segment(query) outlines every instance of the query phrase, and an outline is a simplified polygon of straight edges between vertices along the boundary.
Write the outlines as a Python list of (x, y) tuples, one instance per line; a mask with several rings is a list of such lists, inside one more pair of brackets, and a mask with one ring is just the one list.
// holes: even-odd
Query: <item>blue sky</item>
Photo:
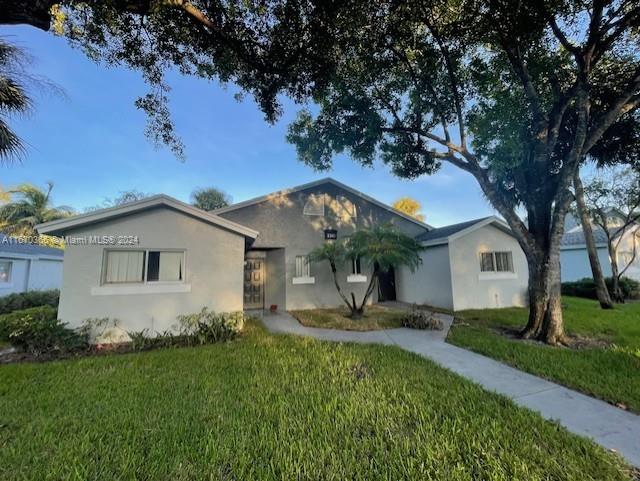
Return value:
[(178, 132), (186, 145), (186, 161), (180, 162), (166, 149), (156, 150), (144, 136), (145, 116), (134, 107), (134, 100), (147, 91), (138, 73), (123, 69), (106, 68), (89, 61), (82, 52), (70, 48), (65, 40), (29, 27), (0, 27), (0, 35), (28, 50), (34, 59), (32, 72), (46, 77), (65, 91), (64, 96), (36, 92), (34, 112), (23, 118), (15, 118), (10, 122), (27, 145), (27, 153), (21, 163), (1, 167), (0, 185), (8, 187), (24, 182), (41, 185), (50, 180), (54, 182), (54, 203), (69, 205), (77, 209), (100, 204), (105, 197), (116, 197), (120, 191), (133, 189), (151, 193), (165, 193), (187, 202), (195, 187), (215, 186), (227, 192), (237, 202), (329, 175), (388, 204), (403, 196), (410, 196), (420, 201), (428, 222), (437, 226), (492, 214), (493, 210), (483, 196), (473, 177), (448, 165), (435, 175), (412, 181), (397, 179), (382, 162), (373, 169), (363, 168), (345, 156), (336, 159), (333, 171), (317, 173), (297, 160), (294, 147), (285, 141), (286, 127), (296, 114), (297, 106), (286, 104), (285, 114), (276, 125), (268, 125), (250, 97), (239, 103), (232, 97), (236, 89), (197, 79), (173, 75), (169, 76), (171, 108)]

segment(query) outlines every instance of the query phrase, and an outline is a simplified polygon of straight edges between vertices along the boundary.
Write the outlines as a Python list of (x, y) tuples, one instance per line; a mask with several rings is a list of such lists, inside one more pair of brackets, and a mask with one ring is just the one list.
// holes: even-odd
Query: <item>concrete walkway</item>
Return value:
[(473, 381), (487, 389), (509, 397), (517, 404), (535, 410), (547, 419), (557, 421), (571, 432), (588, 437), (605, 448), (617, 451), (632, 465), (640, 468), (640, 417), (588, 396), (535, 376), (528, 374), (486, 357), (444, 342), (453, 319), (451, 315), (437, 314), (445, 326), (444, 331), (419, 331), (405, 328), (360, 332), (305, 327), (286, 312), (265, 313), (263, 321), (268, 330), (275, 333), (284, 333), (310, 337), (322, 340), (341, 342), (374, 343), (397, 346), (425, 357)]

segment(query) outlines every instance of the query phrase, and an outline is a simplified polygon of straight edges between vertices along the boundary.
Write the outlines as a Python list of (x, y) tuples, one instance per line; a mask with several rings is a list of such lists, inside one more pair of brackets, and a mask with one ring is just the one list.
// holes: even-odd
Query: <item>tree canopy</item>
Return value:
[(422, 207), (420, 202), (410, 197), (402, 197), (395, 201), (392, 205), (395, 209), (408, 215), (418, 220), (423, 221), (425, 220), (425, 216), (421, 213)]
[(36, 237), (38, 235), (35, 226), (42, 223), (68, 217), (73, 213), (73, 209), (67, 206), (51, 206), (51, 192), (53, 188), (53, 183), (49, 182), (45, 191), (30, 184), (23, 184), (13, 189), (9, 190), (12, 200), (0, 206), (0, 222), (4, 231), (12, 235), (20, 235)]
[(208, 188), (199, 188), (194, 190), (191, 195), (191, 202), (194, 206), (206, 211), (211, 211), (229, 205), (231, 201), (230, 196), (224, 192), (214, 187), (210, 187)]

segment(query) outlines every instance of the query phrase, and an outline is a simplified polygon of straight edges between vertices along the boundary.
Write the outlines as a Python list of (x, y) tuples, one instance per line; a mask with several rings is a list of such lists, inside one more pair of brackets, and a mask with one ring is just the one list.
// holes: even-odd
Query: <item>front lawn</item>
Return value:
[(364, 315), (359, 319), (353, 319), (349, 317), (349, 311), (346, 307), (319, 309), (298, 310), (290, 311), (290, 314), (296, 318), (302, 325), (309, 327), (327, 328), (357, 331), (367, 331), (402, 327), (402, 318), (406, 315), (404, 311), (397, 309), (393, 309), (378, 305), (366, 306)]
[(48, 363), (0, 365), (0, 479), (41, 480), (290, 480), (528, 480), (630, 480), (630, 476), (615, 456), (514, 404), (506, 398), (488, 392), (418, 356), (390, 346), (323, 343), (309, 339), (270, 335), (253, 325), (247, 334), (234, 342), (193, 348), (176, 348), (132, 354), (100, 356)]
[[(452, 343), (500, 360), (520, 369), (533, 373), (616, 404), (621, 403), (636, 412), (640, 412), (640, 324), (640, 303), (617, 305), (614, 310), (602, 310), (596, 301), (565, 296), (563, 300), (566, 329), (569, 334), (583, 336), (596, 343), (577, 349), (551, 347), (532, 342), (526, 342), (505, 336), (502, 330), (520, 328), (526, 324), (527, 310), (519, 308), (456, 311), (456, 320), (447, 340)], [(605, 345), (598, 345), (599, 340)]]

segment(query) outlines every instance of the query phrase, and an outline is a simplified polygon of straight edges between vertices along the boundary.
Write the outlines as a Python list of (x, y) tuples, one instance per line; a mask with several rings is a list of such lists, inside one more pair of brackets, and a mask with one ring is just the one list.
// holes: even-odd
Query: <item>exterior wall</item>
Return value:
[(12, 261), (11, 280), (8, 284), (0, 284), (0, 297), (14, 293), (24, 292), (30, 290), (60, 289), (62, 282), (63, 263), (62, 258), (58, 260), (41, 259), (35, 258), (17, 257), (9, 255), (3, 257), (0, 253), (0, 261)]
[(402, 267), (396, 270), (397, 299), (404, 302), (428, 305), (446, 309), (454, 309), (448, 244), (428, 248), (421, 253), (422, 265), (413, 273), (406, 267)]
[(0, 260), (12, 262), (11, 273), (11, 279), (9, 283), (4, 284), (0, 284), (0, 296), (10, 295), (8, 294), (23, 292), (27, 290), (27, 276), (30, 260), (26, 259), (20, 259), (9, 257), (0, 257)]
[(184, 283), (160, 283), (156, 282), (101, 286), (102, 263), (105, 246), (95, 245), (67, 245), (65, 254), (63, 280), (59, 311), (60, 318), (74, 326), (80, 325), (85, 318), (108, 318), (121, 320), (120, 327), (126, 331), (139, 331), (146, 329), (152, 334), (172, 328), (176, 323), (176, 317), (181, 314), (197, 312), (205, 306), (219, 312), (243, 310), (243, 283), (244, 239), (241, 235), (225, 230), (171, 209), (162, 207), (71, 231), (67, 234), (72, 237), (90, 236), (125, 235), (139, 236), (139, 244), (131, 248), (186, 249)]
[[(292, 284), (295, 273), (295, 257), (301, 255), (307, 255), (311, 250), (324, 242), (324, 229), (333, 228), (337, 230), (339, 238), (352, 234), (357, 229), (368, 228), (378, 224), (391, 222), (408, 235), (415, 236), (425, 231), (423, 227), (376, 205), (335, 185), (328, 183), (286, 195), (276, 196), (263, 202), (221, 213), (220, 216), (259, 231), (259, 235), (252, 248), (284, 248), (285, 286), (286, 309), (298, 309), (339, 306), (342, 302), (336, 291), (328, 263), (320, 263), (311, 265), (311, 276), (315, 278), (315, 284)], [(325, 195), (325, 216), (303, 215), (303, 209), (309, 195)], [(347, 283), (347, 276), (350, 272), (350, 266), (345, 266), (339, 273), (339, 279), (344, 290), (348, 294), (353, 291), (357, 298), (363, 296), (366, 289), (367, 283)], [(345, 216), (338, 202), (338, 196), (342, 196), (356, 206), (356, 219)], [(266, 271), (266, 284), (278, 282), (271, 278), (282, 273)], [(362, 270), (369, 280), (370, 266), (363, 265)]]
[(274, 249), (266, 252), (266, 261), (265, 266), (266, 270), (265, 289), (265, 308), (268, 308), (272, 305), (276, 305), (280, 308), (286, 306), (285, 259), (285, 249)]
[[(586, 247), (579, 248), (565, 248), (561, 250), (560, 258), (561, 260), (561, 278), (562, 282), (575, 281), (584, 278), (592, 278), (592, 273)], [(609, 255), (606, 247), (602, 246), (597, 249), (599, 261), (605, 277), (611, 276), (611, 267)]]
[(62, 284), (63, 268), (63, 263), (62, 259), (58, 261), (42, 259), (32, 261), (28, 289), (33, 290), (60, 289)]
[[(518, 306), (525, 306), (527, 301), (528, 269), (524, 253), (515, 239), (494, 226), (487, 225), (459, 238), (450, 241), (449, 248), (451, 264), (451, 269), (454, 310), (459, 310), (475, 308), (488, 308)], [(480, 253), (484, 251), (512, 251), (513, 255), (514, 274), (504, 273), (489, 274), (480, 272)]]

